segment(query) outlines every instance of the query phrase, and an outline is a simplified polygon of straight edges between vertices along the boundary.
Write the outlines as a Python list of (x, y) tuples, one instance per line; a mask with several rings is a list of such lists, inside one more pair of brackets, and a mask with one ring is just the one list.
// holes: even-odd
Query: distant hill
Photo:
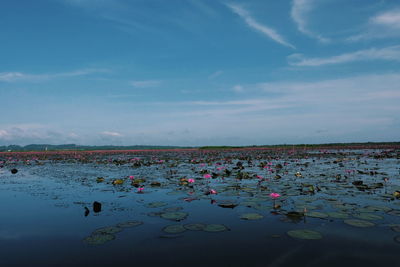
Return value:
[(97, 150), (128, 150), (149, 149), (172, 149), (183, 148), (185, 147), (171, 146), (155, 146), (145, 145), (123, 146), (115, 146), (111, 145), (97, 146), (91, 146), (71, 144), (54, 145), (44, 144), (29, 144), (31, 145), (22, 146), (16, 145), (0, 146), (0, 152), (13, 151), (21, 151), (25, 152), (30, 151), (60, 151), (72, 150), (76, 151)]

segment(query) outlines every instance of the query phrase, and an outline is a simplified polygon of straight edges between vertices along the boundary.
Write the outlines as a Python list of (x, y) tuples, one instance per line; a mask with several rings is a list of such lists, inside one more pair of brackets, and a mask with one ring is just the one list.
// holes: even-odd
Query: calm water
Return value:
[[(245, 150), (239, 151), (201, 152), (192, 151), (170, 152), (137, 152), (118, 154), (95, 153), (41, 155), (0, 155), (0, 266), (55, 266), (118, 265), (160, 266), (346, 266), (397, 266), (399, 261), (400, 243), (400, 200), (393, 195), (400, 188), (399, 161), (400, 151), (362, 150), (300, 151)], [(312, 230), (314, 240), (297, 238), (287, 232), (301, 229)], [(215, 232), (205, 231), (204, 226), (217, 223), (222, 231)], [(185, 230), (182, 226), (195, 223), (201, 226), (199, 231)], [(111, 237), (108, 241), (91, 242), (93, 235)], [(142, 224), (131, 227), (116, 226), (127, 221), (136, 221)], [(181, 225), (176, 233), (166, 232), (164, 228), (171, 225)], [(93, 201), (101, 202), (101, 211), (94, 212)], [(109, 230), (117, 233), (94, 232), (98, 229), (112, 226)], [(269, 196), (273, 191), (282, 195), (274, 201)], [(354, 220), (362, 221), (360, 227), (354, 226)], [(167, 217), (175, 212), (182, 217)], [(15, 175), (9, 171), (14, 168), (19, 169)], [(141, 194), (136, 186), (145, 188)], [(189, 183), (187, 179), (195, 179), (194, 183)], [(248, 215), (254, 220), (243, 219)], [(208, 173), (212, 178), (203, 178)], [(217, 194), (209, 194), (214, 189)]]

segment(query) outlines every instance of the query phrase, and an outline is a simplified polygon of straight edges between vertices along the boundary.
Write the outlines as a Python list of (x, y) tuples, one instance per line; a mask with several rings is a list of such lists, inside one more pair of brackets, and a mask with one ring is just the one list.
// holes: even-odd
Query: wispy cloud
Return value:
[(117, 132), (107, 131), (103, 131), (105, 132), (101, 132), (101, 135), (109, 137), (122, 137), (122, 134), (121, 134)]
[(330, 57), (310, 58), (306, 58), (300, 54), (294, 54), (288, 57), (289, 64), (293, 66), (318, 66), (347, 63), (358, 61), (384, 60), (393, 61), (400, 61), (400, 46), (391, 46), (384, 48), (379, 49), (373, 48), (364, 50), (360, 50), (355, 52), (342, 54), (340, 55)]
[(87, 69), (82, 69), (69, 72), (54, 73), (34, 74), (19, 72), (4, 72), (0, 73), (0, 82), (38, 82), (50, 80), (58, 78), (83, 76), (92, 74), (97, 73), (104, 73), (110, 71), (106, 69), (97, 69), (89, 68)]
[(227, 4), (227, 5), (231, 10), (242, 18), (246, 23), (249, 27), (260, 32), (271, 39), (285, 46), (295, 49), (295, 46), (294, 46), (288, 42), (278, 33), (272, 28), (268, 26), (264, 25), (260, 23), (251, 16), (249, 12), (242, 7), (234, 4)]
[(294, 21), (297, 25), (298, 30), (304, 34), (310, 37), (315, 38), (319, 41), (325, 43), (330, 41), (329, 39), (315, 33), (311, 31), (308, 27), (308, 13), (314, 9), (315, 1), (316, 0), (293, 0), (291, 10), (291, 16)]
[(395, 37), (400, 37), (400, 8), (397, 9), (386, 11), (378, 14), (370, 18), (364, 28), (363, 32), (359, 34), (347, 38), (348, 41), (357, 41), (371, 39), (375, 39)]
[(138, 88), (147, 88), (156, 87), (160, 85), (161, 83), (161, 81), (157, 80), (142, 80), (140, 81), (132, 81), (130, 84), (135, 87)]
[(208, 79), (214, 79), (222, 75), (223, 73), (223, 71), (219, 70), (217, 71), (216, 71), (210, 75), (209, 74)]

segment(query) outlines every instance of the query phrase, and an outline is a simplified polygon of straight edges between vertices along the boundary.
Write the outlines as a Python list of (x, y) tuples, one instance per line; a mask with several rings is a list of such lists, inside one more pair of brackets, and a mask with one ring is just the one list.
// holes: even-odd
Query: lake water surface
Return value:
[[(105, 266), (109, 265), (134, 266), (400, 266), (400, 150), (271, 150), (244, 150), (199, 151), (195, 150), (73, 153), (30, 153), (0, 154), (0, 266)], [(272, 199), (270, 193), (279, 193), (279, 197)], [(10, 173), (13, 168), (19, 171), (14, 174)]]

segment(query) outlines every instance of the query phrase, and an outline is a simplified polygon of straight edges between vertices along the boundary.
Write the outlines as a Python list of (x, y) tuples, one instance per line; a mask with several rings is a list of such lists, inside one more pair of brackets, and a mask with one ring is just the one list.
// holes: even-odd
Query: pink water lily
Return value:
[(189, 183), (194, 183), (195, 181), (196, 180), (191, 178), (189, 179), (188, 180)]
[(137, 189), (137, 193), (143, 193), (144, 189), (144, 187), (140, 187)]
[(210, 189), (209, 193), (210, 191), (210, 194), (217, 194), (217, 191), (213, 189)]
[(206, 179), (213, 177), (209, 174), (205, 174), (204, 173), (203, 178), (207, 178)]
[(131, 180), (134, 180), (135, 177), (131, 175), (132, 176), (129, 176), (130, 181)]
[(269, 196), (273, 199), (279, 198), (281, 195), (278, 193), (271, 193)]

